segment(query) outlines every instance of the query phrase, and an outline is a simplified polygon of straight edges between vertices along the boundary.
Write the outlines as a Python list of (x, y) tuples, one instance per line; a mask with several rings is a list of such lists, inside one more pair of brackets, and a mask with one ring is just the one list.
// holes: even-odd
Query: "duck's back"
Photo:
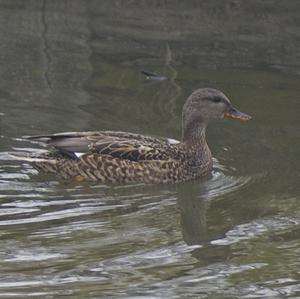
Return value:
[(184, 180), (185, 173), (184, 169), (186, 164), (186, 154), (180, 143), (166, 139), (159, 139), (154, 137), (124, 132), (100, 131), (94, 132), (74, 132), (28, 137), (30, 139), (36, 140), (44, 142), (54, 150), (41, 155), (41, 160), (34, 162), (35, 167), (44, 172), (57, 174), (65, 178), (74, 178), (80, 180), (89, 180), (105, 182), (141, 182), (152, 183), (176, 182)]

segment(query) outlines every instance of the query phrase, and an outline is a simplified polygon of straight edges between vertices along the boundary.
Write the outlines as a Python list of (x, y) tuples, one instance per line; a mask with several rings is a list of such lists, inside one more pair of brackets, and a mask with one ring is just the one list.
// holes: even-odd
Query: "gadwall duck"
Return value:
[(209, 174), (212, 169), (212, 157), (211, 152), (207, 144), (205, 134), (208, 123), (212, 121), (222, 119), (226, 117), (246, 121), (251, 120), (250, 116), (237, 110), (223, 93), (217, 90), (208, 88), (202, 88), (195, 91), (190, 95), (183, 106), (182, 117), (182, 138), (180, 142), (164, 138), (158, 138), (125, 132), (103, 131), (77, 132), (58, 133), (51, 135), (27, 136), (26, 138), (43, 142), (52, 149), (48, 152), (35, 155), (32, 160), (35, 168), (40, 171), (58, 175), (67, 179), (75, 179), (79, 181), (87, 180), (103, 182), (122, 183), (134, 182), (155, 183), (180, 182), (195, 179)]

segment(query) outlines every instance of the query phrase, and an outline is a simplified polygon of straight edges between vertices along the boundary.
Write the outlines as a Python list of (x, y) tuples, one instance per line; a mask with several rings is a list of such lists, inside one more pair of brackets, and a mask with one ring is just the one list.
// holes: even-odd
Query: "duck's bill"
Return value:
[(234, 107), (231, 107), (229, 111), (225, 113), (224, 117), (227, 118), (236, 119), (242, 121), (248, 121), (252, 119), (252, 117), (251, 116), (240, 111)]

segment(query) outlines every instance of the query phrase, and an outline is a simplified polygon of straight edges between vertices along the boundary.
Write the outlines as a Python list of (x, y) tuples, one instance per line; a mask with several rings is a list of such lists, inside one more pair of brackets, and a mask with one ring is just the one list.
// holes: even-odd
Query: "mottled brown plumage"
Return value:
[(235, 109), (225, 95), (217, 90), (205, 88), (197, 90), (190, 95), (183, 108), (182, 119), (182, 142), (174, 143), (165, 138), (157, 138), (131, 133), (107, 131), (74, 132), (26, 137), (29, 139), (36, 140), (46, 143), (52, 150), (34, 157), (34, 167), (43, 172), (55, 174), (67, 179), (88, 180), (104, 182), (121, 183), (134, 182), (155, 183), (178, 182), (194, 179), (209, 174), (212, 168), (212, 155), (206, 142), (205, 133), (207, 125), (210, 121), (229, 117), (248, 121), (251, 117)]

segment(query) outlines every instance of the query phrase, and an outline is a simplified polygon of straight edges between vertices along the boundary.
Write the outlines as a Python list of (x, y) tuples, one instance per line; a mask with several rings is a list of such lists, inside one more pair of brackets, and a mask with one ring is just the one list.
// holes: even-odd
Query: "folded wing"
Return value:
[(153, 137), (130, 133), (105, 131), (97, 131), (95, 132), (75, 132), (61, 133), (50, 135), (28, 136), (27, 139), (34, 140), (45, 143), (50, 147), (54, 148), (59, 154), (63, 154), (71, 159), (78, 159), (79, 155), (93, 154), (106, 155), (122, 159), (133, 161), (156, 160), (161, 160), (176, 159), (178, 154), (177, 147), (176, 145), (170, 143), (168, 139), (158, 139)]

